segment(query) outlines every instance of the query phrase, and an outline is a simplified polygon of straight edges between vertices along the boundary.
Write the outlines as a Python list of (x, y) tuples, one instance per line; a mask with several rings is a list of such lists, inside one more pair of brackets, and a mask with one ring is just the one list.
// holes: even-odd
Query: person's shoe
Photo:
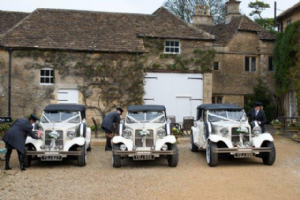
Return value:
[(112, 148), (106, 147), (105, 146), (105, 151), (112, 151)]
[(5, 170), (11, 170), (12, 168), (8, 165), (6, 165), (5, 168)]
[(23, 163), (20, 163), (20, 167), (21, 171), (25, 171), (26, 170)]

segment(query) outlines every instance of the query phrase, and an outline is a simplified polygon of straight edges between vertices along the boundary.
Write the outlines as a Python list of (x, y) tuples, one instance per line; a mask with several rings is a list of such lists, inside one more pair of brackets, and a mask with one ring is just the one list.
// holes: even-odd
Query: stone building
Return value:
[[(300, 21), (300, 1), (290, 8), (284, 11), (276, 18), (278, 23), (279, 23), (279, 30), (280, 32), (284, 32), (287, 26), (295, 22)], [(285, 95), (284, 102), (284, 106), (285, 116), (287, 116), (291, 117), (300, 114), (297, 114), (297, 110), (296, 107), (297, 101), (295, 95), (294, 90), (291, 88), (290, 92)]]
[[(271, 67), (274, 37), (248, 18), (239, 14), (239, 2), (232, 0), (227, 3), (226, 24), (218, 25), (213, 25), (210, 14), (199, 8), (194, 17), (194, 24), (189, 24), (183, 21), (164, 8), (160, 8), (151, 15), (96, 12), (52, 9), (38, 9), (31, 13), (16, 13), (0, 11), (0, 41), (1, 107), (0, 114), (4, 116), (11, 111), (13, 117), (23, 116), (33, 112), (40, 114), (44, 106), (49, 103), (62, 103), (66, 102), (86, 104), (89, 108), (88, 113), (88, 118), (95, 116), (101, 118), (104, 105), (98, 95), (104, 88), (99, 88), (99, 81), (107, 78), (97, 70), (100, 65), (105, 66), (126, 74), (126, 70), (137, 63), (142, 63), (141, 70), (145, 72), (145, 79), (161, 81), (161, 77), (165, 77), (165, 81), (151, 85), (151, 81), (145, 80), (146, 96), (149, 91), (155, 91), (165, 98), (155, 103), (162, 103), (166, 102), (169, 113), (177, 116), (178, 112), (186, 112), (185, 108), (193, 108), (197, 105), (204, 103), (233, 103), (243, 106), (245, 94), (251, 93), (256, 77), (262, 77), (272, 91), (273, 81), (273, 71)], [(11, 109), (7, 102), (9, 98), (9, 86), (11, 86)], [(193, 115), (193, 111), (189, 111), (184, 115)], [(108, 112), (115, 104), (107, 109), (103, 111)], [(196, 92), (195, 97), (188, 92)], [(124, 85), (130, 84), (130, 79)]]
[(197, 11), (193, 19), (194, 23), (199, 29), (204, 30), (213, 35), (215, 35), (216, 39), (213, 44), (216, 54), (213, 70), (213, 93), (212, 102), (223, 103), (234, 103), (241, 106), (244, 106), (244, 96), (253, 92), (253, 87), (256, 82), (256, 78), (261, 77), (272, 92), (274, 92), (273, 75), (274, 71), (272, 59), (275, 37), (246, 16), (241, 14), (239, 10), (240, 1), (231, 0), (226, 3), (227, 8), (226, 19), (226, 24), (213, 25), (212, 18), (209, 14), (209, 10), (202, 7), (200, 11)]

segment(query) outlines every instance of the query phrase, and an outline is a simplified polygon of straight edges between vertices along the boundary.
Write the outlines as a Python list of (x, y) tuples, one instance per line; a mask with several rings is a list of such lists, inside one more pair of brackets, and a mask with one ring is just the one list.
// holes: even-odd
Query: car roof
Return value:
[(234, 104), (203, 104), (199, 106), (198, 105), (197, 109), (210, 110), (242, 110), (242, 108)]
[(76, 104), (49, 104), (49, 105), (45, 107), (44, 111), (81, 111), (85, 110), (85, 106), (84, 105)]
[(131, 112), (146, 111), (164, 111), (166, 110), (165, 106), (161, 105), (130, 105), (132, 106), (128, 106), (127, 110), (129, 111), (127, 112)]

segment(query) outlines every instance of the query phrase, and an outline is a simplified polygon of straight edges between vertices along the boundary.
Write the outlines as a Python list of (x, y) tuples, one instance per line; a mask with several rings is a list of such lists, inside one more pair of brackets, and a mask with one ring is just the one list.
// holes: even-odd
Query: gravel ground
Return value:
[(122, 161), (122, 168), (116, 169), (111, 166), (111, 152), (105, 152), (101, 146), (95, 147), (88, 155), (88, 164), (84, 167), (77, 167), (74, 160), (66, 160), (62, 162), (47, 162), (33, 161), (32, 166), (24, 172), (20, 171), (15, 150), (12, 156), (11, 166), (14, 170), (4, 171), (4, 162), (0, 162), (0, 200), (23, 199), (102, 199), (202, 199), (206, 198), (215, 199), (300, 199), (300, 144), (289, 140), (281, 136), (275, 136), (275, 142), (277, 153), (277, 160), (273, 166), (263, 166), (261, 159), (255, 158), (243, 159), (221, 158), (218, 166), (213, 168), (207, 166), (204, 152), (193, 153), (189, 149), (188, 138), (184, 138), (178, 146), (180, 155), (179, 165), (175, 168), (168, 167), (166, 159), (161, 159), (153, 161), (136, 162), (127, 159)]

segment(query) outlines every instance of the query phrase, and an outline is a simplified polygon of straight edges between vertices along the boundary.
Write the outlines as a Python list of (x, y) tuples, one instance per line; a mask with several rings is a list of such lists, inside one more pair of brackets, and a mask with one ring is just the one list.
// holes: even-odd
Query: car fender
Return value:
[(252, 138), (252, 144), (256, 147), (261, 147), (261, 146), (264, 141), (268, 141), (273, 142), (274, 140), (270, 133), (264, 133), (257, 136), (253, 137)]
[(133, 149), (133, 140), (124, 138), (125, 137), (120, 136), (116, 136), (112, 138), (114, 139), (112, 140), (114, 144), (122, 143), (127, 147), (128, 151), (132, 151)]
[(165, 136), (165, 137), (161, 139), (157, 139), (155, 145), (156, 143), (155, 148), (155, 150), (160, 151), (163, 145), (167, 143), (171, 143), (172, 144), (176, 143), (176, 139), (174, 135), (169, 135)]
[(71, 147), (75, 145), (82, 146), (85, 144), (86, 140), (85, 138), (81, 137), (77, 137), (71, 140), (65, 140), (64, 145), (64, 151), (68, 151)]
[(226, 144), (228, 148), (233, 148), (232, 141), (229, 139), (222, 136), (218, 135), (211, 134), (208, 138), (208, 140), (206, 141), (204, 146), (206, 146), (203, 148), (206, 148), (207, 142), (209, 139), (210, 141), (216, 143), (220, 142), (220, 141), (225, 143)]
[(25, 144), (25, 145), (32, 144), (35, 148), (37, 151), (44, 151), (40, 148), (43, 144), (43, 140), (37, 139), (39, 140), (34, 139), (31, 137), (27, 137)]

